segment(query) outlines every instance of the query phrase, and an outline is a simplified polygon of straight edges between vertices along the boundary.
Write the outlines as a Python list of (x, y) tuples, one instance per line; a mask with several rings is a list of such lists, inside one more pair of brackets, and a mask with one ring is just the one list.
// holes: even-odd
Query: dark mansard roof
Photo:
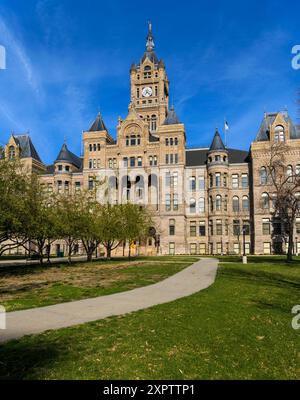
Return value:
[[(203, 149), (186, 149), (186, 166), (189, 167), (195, 167), (197, 166), (206, 165), (207, 159), (207, 155), (210, 150), (211, 149), (205, 148), (201, 148)], [(227, 152), (228, 152), (229, 164), (233, 164), (246, 163), (248, 162), (249, 153), (250, 152), (241, 150), (233, 149), (229, 149), (228, 147)]]
[(166, 118), (163, 124), (163, 125), (167, 125), (180, 124), (180, 122), (175, 112), (174, 107), (175, 106), (171, 106), (169, 110)]

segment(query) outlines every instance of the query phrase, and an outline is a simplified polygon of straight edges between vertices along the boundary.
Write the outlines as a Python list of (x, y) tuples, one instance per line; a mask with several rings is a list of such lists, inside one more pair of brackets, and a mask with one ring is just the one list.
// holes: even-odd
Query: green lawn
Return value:
[(125, 259), (118, 259), (110, 261), (95, 261), (91, 263), (82, 262), (71, 265), (65, 264), (45, 265), (41, 267), (37, 265), (24, 267), (20, 266), (0, 268), (0, 305), (5, 306), (7, 311), (12, 311), (55, 304), (59, 303), (105, 295), (124, 291), (158, 282), (178, 272), (199, 259), (198, 257), (167, 257), (143, 257), (129, 261)]
[(0, 376), (7, 378), (38, 379), (295, 379), (300, 378), (300, 331), (293, 330), (291, 326), (292, 315), (291, 310), (294, 305), (300, 303), (300, 261), (288, 266), (279, 258), (260, 259), (256, 257), (256, 262), (244, 266), (233, 258), (231, 263), (224, 263), (219, 270), (215, 284), (208, 289), (186, 298), (121, 317), (115, 317), (71, 328), (63, 329), (25, 338), (0, 346)]

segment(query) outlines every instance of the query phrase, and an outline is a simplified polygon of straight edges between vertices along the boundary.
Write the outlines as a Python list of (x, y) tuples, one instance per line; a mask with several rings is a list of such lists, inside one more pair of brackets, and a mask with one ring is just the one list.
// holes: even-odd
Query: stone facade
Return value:
[[(291, 167), (300, 169), (300, 127), (293, 124), (286, 111), (282, 112), (265, 114), (257, 136), (251, 144), (249, 152), (225, 147), (217, 130), (209, 148), (190, 149), (186, 147), (185, 125), (180, 122), (173, 107), (169, 107), (169, 83), (164, 62), (155, 55), (152, 28), (150, 24), (145, 53), (140, 62), (130, 67), (130, 102), (127, 118), (118, 120), (116, 141), (111, 137), (100, 114), (96, 118), (90, 129), (83, 133), (83, 157), (77, 157), (64, 143), (54, 164), (47, 166), (42, 163), (28, 135), (12, 135), (5, 149), (6, 157), (20, 157), (32, 171), (38, 172), (49, 191), (64, 191), (68, 192), (85, 189), (92, 189), (96, 179), (100, 181), (99, 201), (109, 201), (114, 204), (129, 201), (147, 206), (152, 210), (155, 223), (156, 234), (144, 243), (137, 244), (135, 251), (146, 254), (220, 254), (245, 253), (264, 254), (284, 251), (284, 243), (274, 243), (272, 236), (273, 229), (271, 217), (270, 187), (264, 176), (265, 163), (270, 153), (270, 147), (274, 141), (285, 141), (288, 147)], [(52, 252), (58, 252), (64, 245), (58, 242), (53, 247)], [(268, 207), (264, 198), (268, 195)]]

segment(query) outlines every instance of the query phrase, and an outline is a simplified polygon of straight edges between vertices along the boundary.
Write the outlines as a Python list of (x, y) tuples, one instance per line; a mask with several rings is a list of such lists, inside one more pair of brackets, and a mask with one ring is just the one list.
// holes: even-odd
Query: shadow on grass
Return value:
[(231, 268), (229, 265), (224, 268), (220, 268), (218, 272), (221, 276), (231, 279), (237, 280), (246, 281), (251, 284), (266, 286), (266, 285), (281, 288), (300, 289), (300, 281), (296, 279), (288, 278), (284, 275), (278, 273), (272, 272), (269, 273), (264, 271), (253, 270), (253, 271), (240, 268)]
[(0, 380), (17, 380), (27, 379), (34, 375), (35, 370), (39, 371), (53, 363), (59, 356), (59, 352), (67, 350), (59, 345), (60, 349), (55, 343), (48, 342), (50, 343), (36, 344), (32, 345), (30, 338), (28, 341), (16, 342), (12, 342), (3, 346), (0, 345)]

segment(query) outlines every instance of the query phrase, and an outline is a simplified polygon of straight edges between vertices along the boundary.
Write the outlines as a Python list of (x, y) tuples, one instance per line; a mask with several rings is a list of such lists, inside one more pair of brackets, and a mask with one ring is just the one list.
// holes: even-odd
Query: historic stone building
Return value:
[[(300, 171), (300, 127), (293, 124), (286, 111), (282, 112), (265, 114), (256, 138), (248, 151), (226, 148), (217, 130), (209, 148), (187, 149), (185, 126), (179, 121), (173, 106), (169, 107), (169, 83), (164, 62), (155, 55), (151, 25), (150, 24), (145, 53), (139, 62), (130, 67), (130, 103), (127, 118), (118, 120), (116, 140), (110, 135), (100, 113), (88, 130), (83, 133), (83, 153), (81, 157), (73, 154), (64, 143), (52, 166), (43, 164), (29, 137), (25, 135), (12, 135), (5, 149), (6, 156), (12, 158), (18, 156), (34, 171), (39, 173), (49, 191), (68, 192), (93, 188), (95, 181), (99, 180), (99, 201), (108, 201), (115, 203), (130, 201), (149, 207), (153, 212), (156, 234), (144, 243), (137, 244), (136, 251), (148, 254), (220, 254), (241, 253), (244, 240), (246, 253), (264, 254), (279, 253), (285, 250), (284, 245), (273, 232), (280, 229), (280, 223), (272, 221), (272, 195), (266, 173), (266, 164), (272, 143), (284, 141), (289, 148), (290, 168)], [(53, 247), (52, 252), (58, 252), (63, 244), (58, 242)]]

